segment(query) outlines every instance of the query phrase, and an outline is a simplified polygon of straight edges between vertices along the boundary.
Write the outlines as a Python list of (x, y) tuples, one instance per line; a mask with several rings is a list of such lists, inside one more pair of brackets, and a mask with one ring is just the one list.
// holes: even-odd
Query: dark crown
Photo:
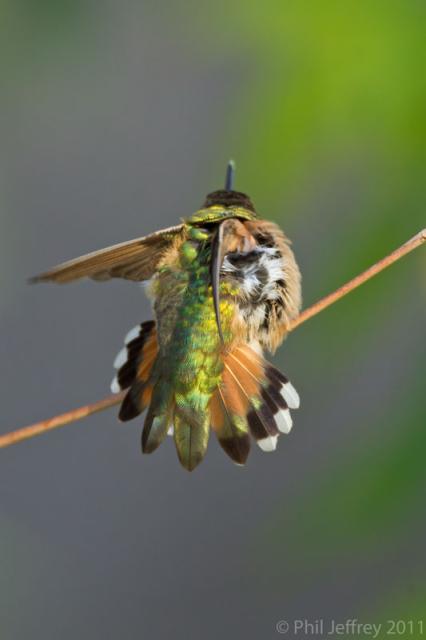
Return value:
[(204, 208), (216, 205), (221, 205), (227, 207), (241, 207), (250, 211), (256, 213), (254, 206), (250, 198), (246, 194), (231, 190), (218, 190), (207, 195), (203, 205)]

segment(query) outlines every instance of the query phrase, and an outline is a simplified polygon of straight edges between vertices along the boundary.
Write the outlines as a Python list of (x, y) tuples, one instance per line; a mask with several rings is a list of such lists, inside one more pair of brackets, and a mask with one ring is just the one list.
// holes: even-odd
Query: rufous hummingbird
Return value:
[(127, 391), (119, 412), (121, 421), (134, 419), (147, 409), (142, 438), (142, 451), (150, 454), (161, 444), (167, 433), (173, 435), (180, 463), (188, 470), (193, 470), (204, 458), (211, 428), (215, 433), (220, 444), (233, 461), (240, 465), (246, 463), (252, 438), (265, 451), (275, 450), (279, 434), (288, 434), (292, 426), (290, 411), (299, 407), (299, 396), (289, 380), (264, 358), (264, 350), (274, 352), (284, 339), (291, 321), (298, 316), (301, 304), (301, 275), (288, 239), (277, 225), (259, 218), (249, 197), (233, 189), (234, 164), (230, 161), (227, 170), (225, 189), (210, 193), (200, 210), (177, 226), (85, 255), (37, 276), (32, 281), (66, 283), (84, 277), (100, 281), (118, 277), (138, 282), (147, 281), (155, 319), (138, 325), (127, 334), (124, 347), (114, 362), (117, 374), (112, 383), (112, 392)]

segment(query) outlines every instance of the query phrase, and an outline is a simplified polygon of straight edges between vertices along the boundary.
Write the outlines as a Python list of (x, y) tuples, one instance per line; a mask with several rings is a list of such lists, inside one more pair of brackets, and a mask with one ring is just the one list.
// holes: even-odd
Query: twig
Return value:
[(0, 448), (4, 448), (8, 446), (54, 429), (67, 424), (77, 421), (118, 404), (124, 399), (125, 392), (111, 395), (97, 402), (74, 409), (65, 413), (20, 429), (10, 432), (0, 436)]
[[(302, 312), (290, 326), (289, 331), (293, 330), (359, 286), (385, 269), (404, 256), (418, 247), (426, 241), (426, 228), (390, 254), (333, 292)], [(28, 439), (56, 428), (79, 420), (106, 409), (119, 404), (124, 399), (125, 391), (105, 398), (97, 402), (78, 408), (57, 416), (11, 432), (0, 436), (0, 448), (4, 448), (21, 441)]]
[(424, 229), (417, 234), (390, 254), (373, 265), (365, 271), (342, 286), (332, 293), (321, 299), (310, 307), (300, 313), (297, 319), (291, 323), (289, 331), (293, 330), (303, 323), (323, 310), (350, 292), (385, 269), (404, 256), (418, 247), (426, 241), (426, 229)]

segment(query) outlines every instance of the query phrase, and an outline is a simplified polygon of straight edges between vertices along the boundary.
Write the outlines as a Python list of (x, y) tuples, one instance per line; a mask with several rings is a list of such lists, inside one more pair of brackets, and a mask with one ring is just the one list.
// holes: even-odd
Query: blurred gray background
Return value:
[[(83, 282), (64, 287), (26, 285), (27, 277), (63, 260), (173, 224), (198, 208), (207, 192), (222, 186), (225, 163), (233, 155), (238, 164), (237, 187), (251, 194), (261, 215), (279, 221), (291, 238), (303, 273), (306, 306), (414, 235), (424, 219), (424, 129), (418, 129), (425, 89), (391, 58), (395, 41), (406, 53), (406, 68), (414, 61), (421, 10), (413, 3), (397, 4), (393, 11), (360, 4), (363, 21), (355, 10), (342, 20), (347, 32), (372, 33), (365, 59), (359, 59), (359, 42), (346, 45), (340, 11), (327, 0), (321, 14), (271, 3), (271, 17), (240, 4), (241, 14), (220, 4), (170, 6), (147, 3), (7, 3), (3, 4), (0, 177), (0, 277), (1, 433), (108, 395), (114, 358), (128, 329), (152, 315), (140, 286), (120, 281), (102, 284)], [(119, 425), (115, 409), (0, 452), (0, 634), (1, 640), (99, 638), (274, 638), (277, 620), (360, 617), (367, 621), (423, 615), (426, 590), (424, 343), (425, 255), (422, 249), (292, 334), (275, 359), (300, 392), (303, 401), (291, 436), (281, 439), (276, 454), (265, 455), (254, 447), (246, 468), (236, 468), (211, 439), (205, 462), (191, 475), (180, 468), (170, 439), (151, 457), (140, 454), (141, 420)], [(315, 45), (330, 44), (329, 56), (318, 60)]]

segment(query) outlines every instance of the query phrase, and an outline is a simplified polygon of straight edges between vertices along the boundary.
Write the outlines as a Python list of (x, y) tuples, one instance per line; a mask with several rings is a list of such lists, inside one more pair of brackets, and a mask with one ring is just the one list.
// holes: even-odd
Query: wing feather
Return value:
[(98, 281), (108, 280), (112, 278), (123, 278), (128, 280), (139, 281), (149, 280), (153, 275), (157, 265), (163, 254), (172, 243), (176, 236), (183, 231), (183, 224), (161, 230), (150, 235), (111, 246), (85, 255), (64, 263), (30, 279), (30, 283), (46, 282), (67, 283), (83, 277), (88, 277)]

